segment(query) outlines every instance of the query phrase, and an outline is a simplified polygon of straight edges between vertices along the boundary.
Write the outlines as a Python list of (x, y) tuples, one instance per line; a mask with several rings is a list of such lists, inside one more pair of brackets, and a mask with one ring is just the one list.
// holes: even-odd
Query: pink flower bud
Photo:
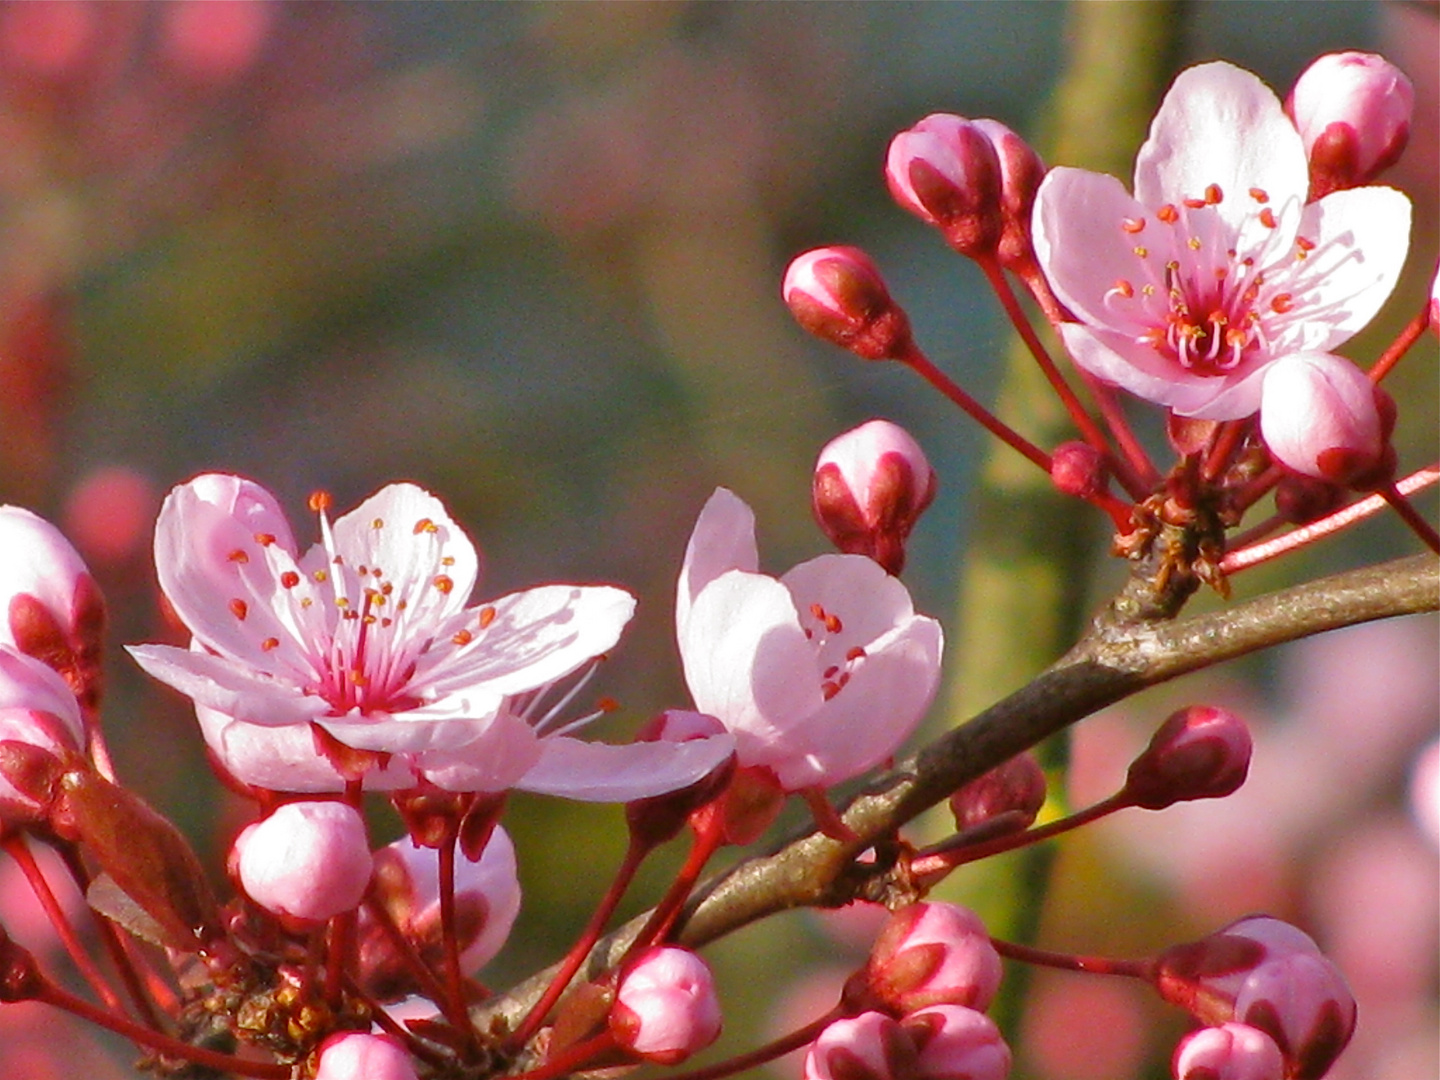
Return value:
[[(522, 901), (513, 842), (502, 827), (495, 827), (477, 862), (460, 853), (455, 864), (455, 920), (462, 970), (473, 974), (491, 960), (506, 943)], [(435, 848), (417, 846), (408, 836), (374, 852), (374, 894), (418, 954), (439, 971), (444, 958), (439, 897), (439, 854)], [(367, 906), (361, 910), (359, 923), (360, 967), (365, 987), (387, 1001), (421, 990), (392, 940), (375, 921)]]
[(106, 612), (100, 591), (80, 556), (56, 527), (26, 509), (0, 505), (0, 549), (6, 556), (0, 563), (0, 643), (42, 660), (66, 677), (85, 711), (97, 707), (101, 688), (100, 654)]
[(314, 1080), (417, 1080), (417, 1075), (408, 1053), (396, 1038), (388, 1035), (375, 1035), (359, 1032), (343, 1032), (328, 1037), (318, 1051)]
[(1253, 743), (1247, 727), (1240, 718), (1224, 709), (1208, 706), (1192, 706), (1174, 712), (1155, 733), (1146, 749), (1137, 757), (1128, 770), (1125, 791), (1133, 805), (1156, 811), (1179, 801), (1224, 797), (1234, 792), (1246, 779)]
[(908, 317), (892, 299), (876, 264), (862, 251), (854, 247), (840, 246), (815, 249), (793, 259), (782, 282), (782, 297), (799, 324), (810, 333), (870, 360), (892, 359), (903, 354), (912, 344)]
[(1269, 916), (1250, 916), (1202, 940), (1169, 948), (1156, 959), (1152, 974), (1161, 997), (1184, 1008), (1204, 1023), (1215, 1025), (1237, 1022), (1261, 1029), (1275, 1041), (1286, 1061), (1286, 1080), (1319, 1080), (1353, 1035), (1356, 1016), (1355, 1000), (1342, 975), (1320, 952), (1312, 939), (1297, 928)]
[(1068, 441), (1057, 446), (1051, 454), (1051, 478), (1057, 489), (1065, 494), (1084, 499), (1090, 499), (1104, 490), (1108, 480), (1109, 472), (1104, 456), (1089, 444), (1079, 441)]
[(894, 912), (873, 946), (864, 977), (869, 997), (880, 1008), (901, 1015), (936, 1004), (955, 1004), (983, 1010), (992, 1002), (1001, 978), (1001, 961), (980, 918), (971, 910), (950, 903), (926, 901), (910, 905)]
[(6, 647), (0, 647), (0, 746), (6, 749), (0, 757), (0, 820), (31, 819), (43, 815), (48, 798), (46, 789), (58, 774), (61, 759), (80, 750), (85, 737), (76, 699), (63, 678), (41, 661)]
[(1378, 55), (1356, 52), (1326, 54), (1312, 63), (1299, 77), (1285, 105), (1300, 134), (1310, 163), (1312, 201), (1332, 191), (1364, 185), (1398, 160), (1407, 143), (1414, 98), (1412, 84), (1403, 72)]
[(1179, 1042), (1172, 1060), (1172, 1069), (1175, 1080), (1284, 1080), (1284, 1059), (1273, 1039), (1261, 1030), (1243, 1024), (1228, 1023), (1215, 1027), (1207, 1027), (1189, 1033)]
[(696, 953), (677, 947), (652, 947), (641, 954), (622, 976), (609, 1017), (610, 1027), (620, 1046), (645, 1059), (667, 1065), (674, 1065), (709, 1045), (718, 1037), (721, 1027), (721, 1012), (712, 976), (706, 964)]
[(1023, 277), (1037, 272), (1031, 232), (1031, 223), (1036, 194), (1046, 172), (1046, 167), (1036, 151), (1017, 134), (999, 121), (987, 118), (974, 121), (975, 126), (987, 136), (996, 152), (999, 164), (1001, 185), (1000, 202), (1002, 229), (997, 251), (1001, 265)]
[(803, 1080), (913, 1080), (917, 1054), (913, 1043), (898, 1022), (883, 1013), (868, 1011), (854, 1017), (838, 1020), (827, 1026), (809, 1049), (803, 1067)]
[(1001, 164), (989, 135), (972, 121), (950, 114), (939, 113), (928, 116), (893, 138), (887, 155), (886, 178), (892, 195), (901, 206), (940, 230), (953, 249), (972, 258), (995, 253), (1004, 225), (1001, 209)]
[(364, 821), (355, 809), (337, 801), (291, 802), (276, 809), (269, 817), (246, 828), (235, 841), (231, 859), (240, 884), (253, 901), (274, 914), (306, 922), (319, 922), (357, 907), (371, 878), (373, 862), (368, 846)]
[(995, 1023), (984, 1014), (973, 1009), (955, 1005), (936, 1005), (911, 1014), (900, 1022), (918, 1050), (918, 1077), (940, 1080), (1005, 1080), (1011, 1067), (1011, 1053)]
[(1012, 758), (960, 788), (950, 797), (949, 804), (955, 818), (957, 829), (964, 830), (981, 824), (1003, 814), (1014, 814), (1014, 829), (1026, 828), (1034, 821), (1046, 797), (1046, 778), (1033, 754), (1026, 752)]
[(1265, 373), (1261, 395), (1260, 422), (1262, 435), (1274, 458), (1297, 473), (1336, 483), (1348, 483), (1368, 472), (1381, 461), (1385, 447), (1384, 426), (1373, 383), (1357, 366), (1341, 357), (1324, 353), (1298, 353), (1279, 358)]
[(937, 486), (935, 474), (919, 445), (901, 426), (877, 418), (839, 436), (825, 446), (817, 460), (812, 487), (812, 507), (817, 523), (841, 552), (869, 556), (894, 576), (904, 567), (906, 541), (916, 521), (933, 500)]

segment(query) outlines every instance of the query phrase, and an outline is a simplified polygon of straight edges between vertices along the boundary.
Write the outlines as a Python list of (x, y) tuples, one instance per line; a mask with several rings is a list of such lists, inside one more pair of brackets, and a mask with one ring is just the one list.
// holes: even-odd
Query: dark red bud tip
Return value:
[(1006, 224), (1001, 207), (1001, 163), (991, 139), (975, 122), (949, 114), (932, 114), (892, 140), (887, 157), (885, 179), (898, 204), (941, 231), (952, 248), (970, 258), (994, 255)]
[(1104, 455), (1089, 444), (1077, 440), (1061, 444), (1054, 449), (1051, 458), (1051, 478), (1057, 489), (1065, 494), (1088, 500), (1105, 490), (1109, 476), (1109, 470)]
[(1275, 504), (1277, 513), (1285, 520), (1293, 524), (1305, 524), (1325, 516), (1340, 506), (1346, 499), (1345, 488), (1319, 479), (1288, 473), (1278, 481), (1275, 490)]
[(839, 246), (816, 249), (796, 257), (787, 269), (782, 286), (783, 299), (800, 325), (809, 332), (869, 360), (893, 359), (905, 354), (912, 345), (908, 318), (891, 297), (876, 264), (858, 248)]
[(1024, 828), (1033, 823), (1046, 797), (1046, 780), (1043, 771), (1032, 754), (1025, 752), (1003, 763), (957, 790), (948, 800), (959, 831), (972, 828), (1003, 814), (1014, 814), (1014, 829)]
[(1226, 710), (1208, 706), (1191, 706), (1173, 713), (1157, 731), (1144, 752), (1130, 765), (1124, 790), (1133, 805), (1148, 809), (1160, 809), (1179, 801), (1223, 797), (1238, 789), (1247, 775), (1253, 742), (1244, 721)]

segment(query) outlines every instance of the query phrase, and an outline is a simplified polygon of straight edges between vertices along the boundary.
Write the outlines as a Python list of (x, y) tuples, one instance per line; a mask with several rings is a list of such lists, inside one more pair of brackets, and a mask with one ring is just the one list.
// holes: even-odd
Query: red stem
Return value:
[[(1299, 527), (1280, 537), (1229, 552), (1220, 563), (1221, 572), (1228, 575), (1262, 563), (1336, 532), (1383, 510), (1387, 504), (1385, 497), (1377, 494), (1358, 501), (1314, 522)], [(1407, 496), (1440, 480), (1440, 464), (1425, 467), (1397, 482), (1394, 486), (1399, 493)]]
[(1421, 516), (1393, 483), (1380, 491), (1380, 495), (1422, 541), (1433, 551), (1440, 555), (1440, 533)]
[(707, 818), (708, 825), (701, 831), (697, 831), (690, 851), (676, 878), (640, 932), (627, 949), (622, 960), (622, 964), (650, 945), (664, 939), (671, 929), (709, 859), (724, 841), (724, 830), (717, 818)]
[(1141, 979), (1149, 979), (1152, 966), (1149, 961), (1075, 955), (1054, 952), (992, 938), (991, 942), (1002, 956), (1013, 960), (1067, 971), (1122, 976)]
[(1416, 315), (1372, 366), (1368, 373), (1370, 379), (1377, 384), (1388, 374), (1429, 325), (1429, 302), (1428, 297), (1422, 310)]
[(625, 856), (611, 884), (580, 936), (567, 953), (554, 977), (542, 995), (507, 1040), (508, 1047), (515, 1048), (523, 1046), (538, 1029), (545, 1017), (564, 992), (594, 946), (641, 864), (654, 845), (640, 839), (632, 832)]
[(546, 1080), (578, 1071), (600, 1054), (615, 1047), (615, 1038), (608, 1029), (600, 1034), (569, 1046), (533, 1069), (510, 1076), (506, 1080)]
[(456, 1016), (444, 988), (409, 939), (396, 923), (382, 903), (372, 894), (366, 897), (365, 903), (373, 918), (399, 952), (407, 967), (417, 980), (423, 993), (433, 1001), (451, 1023), (463, 1029), (469, 1026), (468, 1013), (462, 1010)]
[(464, 998), (455, 902), (455, 861), (458, 838), (457, 831), (453, 828), (438, 849), (439, 891), (441, 918), (441, 938), (444, 951), (444, 972), (447, 1004), (446, 1015), (458, 1015), (466, 1011)]
[(1076, 368), (1090, 392), (1105, 422), (1124, 456), (1116, 462), (1116, 477), (1131, 497), (1138, 500), (1153, 491), (1161, 483), (1161, 475), (1147, 452), (1134, 433), (1115, 394), (1114, 389), (1083, 369)]
[(822, 1017), (789, 1034), (776, 1039), (770, 1043), (741, 1055), (701, 1068), (685, 1072), (670, 1074), (667, 1080), (716, 1080), (766, 1063), (800, 1048), (815, 1040), (830, 1024), (851, 1014), (843, 1006), (838, 1006)]
[(1206, 484), (1213, 483), (1228, 468), (1237, 449), (1241, 444), (1249, 429), (1250, 424), (1240, 421), (1226, 421), (1221, 423), (1202, 467), (1201, 475)]

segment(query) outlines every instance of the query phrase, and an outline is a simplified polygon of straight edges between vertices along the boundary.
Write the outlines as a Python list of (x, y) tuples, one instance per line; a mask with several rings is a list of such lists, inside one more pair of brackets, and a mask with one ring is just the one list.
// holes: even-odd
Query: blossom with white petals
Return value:
[(365, 777), (370, 788), (410, 787), (417, 774), (452, 791), (496, 791), (518, 786), (588, 799), (635, 798), (689, 784), (726, 758), (729, 748), (718, 743), (597, 745), (538, 730), (519, 703), (587, 664), (615, 644), (635, 608), (632, 596), (612, 586), (545, 585), (472, 607), (468, 602), (479, 571), (476, 549), (434, 496), (411, 484), (390, 484), (331, 525), (317, 497), (322, 540), (301, 556), (275, 497), (251, 480), (210, 473), (173, 489), (156, 524), (156, 560), (161, 588), (194, 637), (191, 650), (158, 645), (131, 648), (144, 670), (193, 698), (209, 743), (220, 762), (241, 782), (290, 791), (336, 790), (345, 778), (313, 745), (312, 724), (346, 747), (395, 757)]
[(1078, 320), (1060, 327), (1066, 347), (1080, 368), (1182, 415), (1217, 420), (1244, 418), (1259, 409), (1262, 374), (1273, 361), (1293, 352), (1329, 352), (1366, 325), (1391, 293), (1409, 247), (1410, 205), (1405, 195), (1385, 187), (1362, 187), (1336, 192), (1307, 205), (1309, 170), (1303, 142), (1272, 91), (1251, 73), (1220, 61), (1191, 68), (1180, 75), (1167, 94), (1136, 160), (1133, 198), (1114, 177), (1075, 168), (1052, 168), (1038, 192), (1033, 225), (1037, 258), (1057, 296)]
[(798, 565), (779, 579), (759, 573), (752, 510), (736, 495), (721, 487), (711, 496), (697, 521), (687, 549), (677, 592), (677, 637), (687, 683), (699, 709), (716, 717), (735, 735), (739, 765), (770, 767), (786, 790), (833, 785), (880, 764), (909, 736), (933, 698), (939, 679), (942, 633), (936, 620), (915, 613), (907, 589), (871, 559), (855, 555), (825, 555)]

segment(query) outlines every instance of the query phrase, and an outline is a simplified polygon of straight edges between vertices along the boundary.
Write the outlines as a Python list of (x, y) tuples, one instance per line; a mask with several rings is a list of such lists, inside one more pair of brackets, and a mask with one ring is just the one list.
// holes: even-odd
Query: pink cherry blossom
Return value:
[(336, 801), (286, 803), (261, 821), (247, 827), (235, 840), (233, 855), (235, 872), (246, 893), (258, 904), (277, 915), (316, 923), (357, 907), (373, 874), (365, 821), (353, 807)]
[(875, 941), (864, 978), (870, 994), (881, 1007), (902, 1014), (937, 1004), (958, 1005), (984, 1010), (995, 997), (1002, 975), (1001, 960), (980, 917), (968, 908), (946, 902), (921, 901), (896, 910)]
[(691, 950), (668, 946), (652, 948), (641, 954), (622, 976), (608, 1023), (622, 1046), (645, 1059), (665, 1064), (676, 1064), (714, 1042), (721, 1030), (721, 1011), (712, 974), (703, 960)]
[(933, 698), (939, 678), (942, 633), (937, 621), (915, 613), (906, 587), (867, 557), (828, 554), (799, 565), (778, 580), (759, 573), (752, 511), (735, 494), (721, 487), (713, 494), (699, 517), (688, 546), (677, 592), (677, 639), (687, 681), (698, 709), (716, 717), (734, 734), (739, 765), (770, 767), (787, 790), (833, 785), (878, 765), (911, 733)]
[(1414, 102), (1414, 88), (1408, 76), (1379, 55), (1352, 51), (1324, 55), (1315, 60), (1298, 78), (1287, 99), (1286, 111), (1294, 120), (1310, 160), (1313, 195), (1366, 183), (1398, 160), (1408, 140)]
[(1309, 171), (1303, 143), (1272, 91), (1247, 71), (1217, 61), (1183, 71), (1167, 94), (1136, 160), (1133, 198), (1114, 177), (1072, 168), (1052, 168), (1037, 196), (1034, 224), (1036, 255), (1053, 289), (1078, 321), (1060, 325), (1066, 348), (1080, 368), (1182, 415), (1219, 420), (1246, 417), (1258, 410), (1263, 372), (1278, 358), (1294, 352), (1330, 351), (1366, 325), (1391, 293), (1409, 247), (1410, 205), (1406, 197), (1388, 188), (1367, 187), (1335, 192), (1307, 206)]
[(1244, 1024), (1227, 1023), (1219, 1026), (1202, 1028), (1186, 1035), (1177, 1046), (1172, 1063), (1173, 1074), (1176, 1080), (1284, 1080), (1284, 1058), (1273, 1040), (1264, 1032)]
[(417, 1075), (409, 1055), (397, 1039), (389, 1035), (376, 1035), (359, 1032), (344, 1032), (329, 1037), (320, 1047), (314, 1080), (417, 1080)]
[(261, 486), (238, 477), (208, 473), (174, 489), (165, 501), (156, 530), (156, 561), (161, 587), (194, 638), (190, 650), (158, 645), (130, 648), (144, 670), (193, 698), (207, 741), (222, 766), (242, 783), (291, 791), (339, 790), (345, 778), (315, 747), (310, 727), (315, 724), (344, 746), (398, 756), (365, 778), (370, 788), (410, 787), (418, 774), (449, 790), (504, 790), (514, 786), (585, 799), (629, 799), (692, 783), (729, 755), (728, 739), (621, 746), (589, 744), (548, 729), (537, 695), (614, 645), (635, 607), (630, 594), (609, 586), (547, 585), (469, 606), (480, 563), (475, 548), (434, 496), (411, 484), (392, 484), (331, 524), (319, 505), (322, 540), (302, 556), (275, 498)]

